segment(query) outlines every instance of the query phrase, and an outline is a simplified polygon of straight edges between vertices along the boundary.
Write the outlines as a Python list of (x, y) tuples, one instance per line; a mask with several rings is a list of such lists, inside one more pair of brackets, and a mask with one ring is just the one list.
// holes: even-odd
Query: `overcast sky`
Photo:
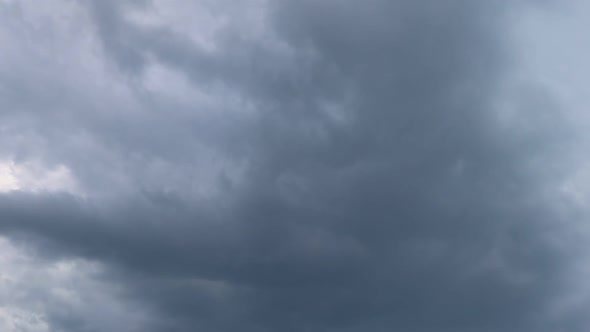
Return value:
[(587, 332), (590, 328), (590, 133), (590, 24), (590, 5), (583, 0), (136, 0), (0, 0), (0, 330), (7, 332), (231, 332), (331, 332)]

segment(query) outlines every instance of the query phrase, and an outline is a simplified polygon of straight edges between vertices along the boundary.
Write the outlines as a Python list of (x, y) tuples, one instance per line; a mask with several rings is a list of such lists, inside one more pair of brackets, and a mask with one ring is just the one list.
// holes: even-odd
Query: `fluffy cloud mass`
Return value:
[[(583, 332), (590, 326), (585, 310), (590, 302), (587, 268), (586, 201), (590, 193), (581, 146), (588, 146), (579, 95), (566, 95), (554, 67), (560, 58), (533, 35), (544, 32), (552, 4), (529, 1), (323, 0), (122, 0), (0, 0), (0, 328), (4, 331), (173, 331), (248, 331)], [(562, 34), (575, 29), (564, 25)]]

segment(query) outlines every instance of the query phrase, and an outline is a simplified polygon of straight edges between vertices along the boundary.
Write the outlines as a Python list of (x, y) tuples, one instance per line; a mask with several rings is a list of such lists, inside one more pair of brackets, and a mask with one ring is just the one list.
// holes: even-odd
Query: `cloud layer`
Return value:
[[(554, 101), (543, 90), (517, 80), (508, 28), (515, 12), (532, 10), (521, 3), (457, 0), (443, 1), (258, 1), (51, 1), (42, 4), (32, 1), (0, 1), (0, 43), (4, 53), (0, 62), (0, 230), (6, 252), (0, 261), (8, 281), (20, 274), (25, 296), (16, 296), (16, 287), (2, 281), (0, 319), (9, 331), (236, 331), (532, 331), (584, 331), (589, 323), (582, 313), (585, 296), (571, 297), (579, 288), (582, 234), (576, 221), (583, 219), (582, 208), (571, 202), (563, 189), (572, 168), (570, 159), (576, 137)], [(40, 322), (18, 327), (16, 316)], [(36, 280), (32, 271), (52, 277)]]

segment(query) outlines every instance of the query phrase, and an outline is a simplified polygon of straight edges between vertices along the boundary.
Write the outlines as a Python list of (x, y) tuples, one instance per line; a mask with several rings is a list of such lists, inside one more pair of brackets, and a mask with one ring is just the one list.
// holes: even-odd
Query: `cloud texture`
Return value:
[(556, 102), (541, 89), (519, 81), (508, 27), (512, 19), (533, 6), (519, 1), (334, 0), (164, 1), (5, 1), (0, 1), (0, 159), (2, 163), (0, 207), (1, 256), (0, 319), (9, 331), (396, 331), (435, 332), (586, 331), (589, 322), (582, 312), (586, 298), (580, 284), (584, 236), (578, 221), (585, 219), (583, 209), (566, 189), (576, 137)]

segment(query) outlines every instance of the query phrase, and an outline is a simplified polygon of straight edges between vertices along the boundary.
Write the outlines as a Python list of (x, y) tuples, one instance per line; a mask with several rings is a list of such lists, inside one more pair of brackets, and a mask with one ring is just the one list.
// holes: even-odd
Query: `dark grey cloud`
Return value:
[[(32, 83), (59, 77), (59, 70), (14, 71), (23, 78), (2, 77), (2, 88), (13, 92), (5, 99), (6, 143), (1, 152), (18, 161), (67, 166), (78, 187), (68, 193), (13, 191), (0, 194), (0, 232), (35, 249), (47, 261), (75, 257), (102, 264), (105, 272), (97, 277), (102, 283), (121, 286), (118, 296), (129, 310), (141, 310), (152, 318), (140, 328), (149, 331), (392, 331), (583, 331), (588, 320), (575, 310), (562, 314), (556, 311), (569, 287), (578, 245), (563, 243), (573, 231), (554, 194), (548, 194), (566, 170), (553, 161), (559, 150), (569, 147), (567, 127), (536, 94), (525, 95), (517, 111), (529, 117), (532, 108), (546, 109), (547, 118), (506, 127), (497, 106), (511, 69), (504, 28), (507, 10), (520, 10), (520, 4), (459, 0), (436, 3), (428, 1), (281, 1), (268, 2), (196, 2), (224, 24), (212, 34), (214, 46), (199, 45), (186, 33), (165, 24), (139, 24), (131, 14), (156, 11), (183, 4), (142, 1), (80, 1), (70, 5), (84, 15), (78, 26), (97, 58), (89, 61), (100, 85), (77, 85), (78, 80), (65, 77), (60, 84), (35, 91)], [(101, 324), (88, 314), (70, 315), (49, 310), (47, 319), (51, 331), (106, 331), (125, 323)], [(19, 5), (3, 5), (2, 10), (20, 12)], [(187, 99), (167, 94), (166, 85)], [(156, 75), (157, 90), (150, 86), (150, 75)], [(8, 134), (13, 132), (23, 132), (21, 141)], [(41, 41), (45, 31), (30, 32)], [(16, 68), (29, 66), (29, 57)], [(85, 68), (82, 60), (71, 67)]]

